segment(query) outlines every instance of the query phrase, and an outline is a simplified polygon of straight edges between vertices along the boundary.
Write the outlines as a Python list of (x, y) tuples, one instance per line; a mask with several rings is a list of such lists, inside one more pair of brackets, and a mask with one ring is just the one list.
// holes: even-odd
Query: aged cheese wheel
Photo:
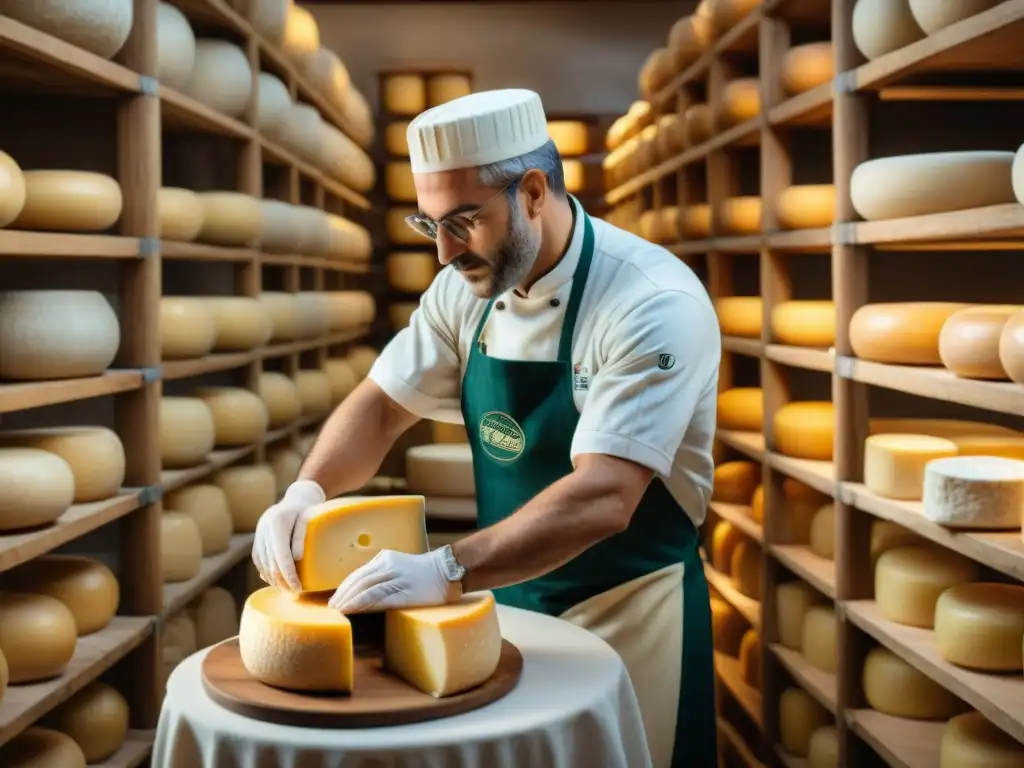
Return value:
[(27, 3), (22, 0), (0, 0), (0, 13), (109, 60), (119, 51), (127, 40), (133, 24), (133, 0), (33, 0)]
[(265, 308), (256, 298), (239, 296), (218, 296), (204, 299), (213, 314), (217, 330), (214, 350), (219, 352), (236, 351), (246, 351), (265, 344), (270, 340), (273, 330), (272, 320)]
[(802, 689), (790, 687), (784, 690), (780, 698), (779, 707), (780, 741), (785, 752), (793, 756), (804, 757), (808, 755), (812, 733), (833, 721), (833, 716), (809, 694)]
[(328, 318), (330, 330), (337, 331), (349, 330), (361, 326), (372, 324), (376, 317), (376, 304), (373, 295), (367, 291), (355, 290), (329, 292), (323, 295), (327, 298), (326, 313)]
[(257, 521), (260, 515), (276, 502), (276, 479), (272, 468), (266, 465), (257, 465), (249, 466), (239, 465), (223, 469), (215, 475), (214, 482), (223, 489), (227, 497), (233, 520), (233, 528), (236, 533), (246, 533), (255, 531)]
[(1001, 334), (999, 344), (999, 351), (1000, 363), (1010, 379), (1016, 383), (1024, 384), (1024, 309), (1009, 318)]
[(838, 768), (840, 758), (839, 733), (837, 728), (832, 725), (825, 725), (816, 729), (811, 736), (808, 749), (808, 762), (809, 768)]
[(267, 452), (267, 461), (274, 471), (277, 491), (279, 495), (284, 493), (287, 489), (298, 477), (303, 461), (302, 455), (289, 445), (283, 445), (270, 448)]
[(432, 243), (433, 241), (407, 224), (406, 217), (417, 213), (417, 208), (409, 206), (398, 206), (389, 208), (386, 213), (386, 232), (391, 245), (403, 245), (424, 246)]
[(162, 360), (187, 359), (201, 357), (212, 351), (215, 342), (217, 330), (214, 316), (206, 302), (199, 298), (194, 297), (162, 296), (160, 300), (160, 313), (159, 328)]
[(906, 546), (914, 546), (928, 543), (922, 537), (910, 530), (891, 522), (882, 520), (874, 520), (871, 527), (870, 544), (870, 557), (873, 563), (883, 554), (891, 549)]
[(764, 489), (763, 484), (759, 484), (755, 490), (751, 500), (750, 511), (750, 515), (753, 520), (758, 523), (763, 523), (764, 513)]
[(49, 596), (58, 600), (68, 608), (74, 616), (78, 636), (92, 634), (107, 626), (116, 613), (119, 605), (120, 595), (119, 584), (112, 571), (104, 564), (88, 557), (73, 555), (48, 554), (37, 557), (10, 572), (8, 576), (8, 586), (16, 591)]
[(199, 38), (195, 46), (195, 61), (187, 79), (182, 86), (183, 92), (201, 103), (230, 117), (240, 117), (245, 113), (252, 92), (253, 78), (247, 55), (240, 46), (224, 40)]
[(256, 393), (240, 387), (204, 387), (196, 389), (195, 393), (208, 407), (213, 417), (217, 447), (231, 447), (251, 445), (263, 437), (268, 430), (269, 416), (267, 407)]
[(820, 557), (829, 560), (835, 560), (835, 513), (834, 504), (828, 503), (820, 507), (811, 520), (809, 535), (809, 545), (812, 552)]
[(776, 606), (779, 637), (779, 641), (784, 647), (794, 650), (800, 650), (803, 637), (803, 628), (808, 611), (815, 606), (825, 605), (825, 597), (804, 581), (798, 579), (780, 584), (776, 587)]
[(995, 725), (978, 712), (970, 712), (955, 716), (946, 724), (940, 744), (939, 768), (1016, 768), (1024, 763), (1024, 745)]
[(918, 26), (927, 34), (932, 34), (950, 25), (991, 8), (998, 4), (1002, 0), (947, 0), (938, 4), (930, 0), (909, 0), (909, 9)]
[(719, 38), (730, 29), (735, 26), (762, 4), (763, 0), (712, 0), (707, 6), (706, 13), (710, 19), (711, 26), (715, 35)]
[(744, 296), (742, 297), (723, 297), (715, 299), (715, 307), (718, 317), (722, 334), (726, 336), (735, 336), (747, 338), (760, 338), (763, 313), (761, 296)]
[(212, 413), (206, 403), (195, 397), (179, 397), (163, 396), (160, 403), (160, 446), (163, 469), (173, 469), (191, 467), (204, 462), (207, 455), (215, 447), (215, 425)]
[(116, 180), (103, 174), (81, 171), (31, 170), (23, 172), (25, 188), (25, 200), (18, 216), (10, 226), (17, 229), (54, 231), (99, 232), (109, 229), (119, 219), (123, 206), (122, 189)]
[(296, 245), (296, 249), (300, 254), (320, 257), (328, 255), (331, 245), (331, 229), (329, 220), (325, 212), (311, 206), (300, 206), (293, 207), (293, 213), (300, 228), (302, 235)]
[(59, 600), (48, 595), (3, 590), (0, 594), (0, 649), (7, 662), (10, 684), (23, 684), (43, 681), (60, 675), (74, 654), (78, 635), (74, 614)]
[(707, 103), (698, 103), (688, 107), (684, 113), (684, 132), (686, 136), (688, 146), (696, 146), (710, 139), (714, 131), (714, 123), (712, 107)]
[(397, 157), (409, 157), (409, 150), (407, 136), (409, 121), (395, 121), (387, 124), (384, 134), (384, 143), (388, 154)]
[(783, 481), (782, 492), (783, 502), (781, 508), (785, 512), (776, 521), (777, 537), (781, 543), (808, 545), (810, 541), (812, 523), (819, 509), (829, 500), (828, 496), (813, 488), (791, 478), (787, 478)]
[(266, 199), (260, 202), (262, 215), (261, 234), (259, 245), (261, 251), (268, 253), (298, 253), (300, 244), (304, 238), (299, 228), (300, 223), (296, 214), (296, 207), (283, 201)]
[(571, 159), (567, 159), (562, 161), (563, 178), (566, 190), (570, 193), (575, 194), (582, 192), (586, 185), (586, 166), (580, 161)]
[(761, 465), (751, 461), (730, 461), (716, 467), (714, 471), (712, 500), (732, 504), (749, 505), (754, 491), (760, 482), (761, 472)]
[(738, 544), (744, 540), (743, 534), (729, 522), (723, 520), (716, 525), (712, 533), (711, 550), (711, 560), (713, 568), (723, 574), (729, 574), (733, 554)]
[(674, 73), (674, 58), (668, 49), (660, 46), (649, 53), (640, 68), (637, 81), (640, 94), (647, 99), (651, 99), (669, 83)]
[(43, 721), (46, 725), (72, 738), (82, 750), (87, 762), (91, 764), (103, 761), (115, 754), (125, 744), (129, 726), (129, 709), (126, 700), (115, 688), (101, 681), (93, 681), (46, 715)]
[(85, 768), (87, 764), (81, 747), (69, 736), (58, 731), (37, 726), (30, 726), (0, 748), (0, 763), (7, 768)]
[(397, 331), (409, 326), (413, 315), (419, 306), (419, 302), (392, 302), (388, 308), (389, 320), (392, 330)]
[(437, 259), (429, 252), (398, 252), (387, 255), (386, 272), (389, 286), (398, 291), (409, 293), (421, 293), (427, 290), (437, 273), (438, 265)]
[(249, 195), (232, 192), (204, 192), (199, 194), (204, 213), (203, 224), (197, 237), (201, 242), (229, 246), (251, 246), (259, 239), (262, 228), (262, 207), (259, 200)]
[(297, 294), (275, 291), (264, 291), (257, 298), (271, 320), (272, 332), (269, 341), (291, 341), (301, 338), (298, 302)]
[(979, 568), (975, 562), (955, 552), (928, 543), (917, 546), (902, 546), (888, 550), (878, 558), (875, 568), (875, 597), (880, 613), (890, 620), (903, 625), (931, 628), (934, 623), (936, 600), (947, 588), (972, 581), (978, 576)]
[(832, 675), (836, 672), (837, 660), (837, 618), (833, 608), (826, 606), (814, 606), (808, 609), (803, 621), (800, 650), (804, 658), (817, 668)]
[(297, 370), (294, 377), (295, 384), (299, 394), (303, 416), (325, 416), (331, 411), (332, 401), (330, 381), (327, 374), (320, 370), (312, 369)]
[(656, 145), (656, 151), (660, 163), (674, 157), (682, 151), (685, 147), (686, 136), (685, 131), (685, 124), (681, 115), (673, 113), (660, 116), (657, 123), (658, 127)]
[(1004, 380), (1008, 378), (999, 357), (1000, 336), (1009, 319), (1024, 307), (1013, 305), (984, 305), (960, 310), (949, 317), (943, 325), (939, 337), (939, 354), (943, 364), (956, 375), (965, 378), (995, 380)]
[(923, 499), (924, 515), (927, 519), (944, 526), (994, 530), (1019, 530), (1024, 519), (1024, 461), (1010, 458), (991, 456), (955, 456), (929, 462), (923, 470)]
[(329, 151), (327, 147), (328, 132), (325, 128), (323, 119), (316, 107), (302, 102), (295, 102), (288, 106), (285, 116), (272, 132), (270, 136), (284, 148), (302, 160), (315, 166), (326, 165), (328, 175), (334, 175), (330, 162), (324, 163)]
[(549, 137), (553, 140), (560, 154), (564, 157), (573, 157), (587, 154), (590, 148), (589, 143), (589, 129), (586, 123), (581, 121), (565, 120), (548, 120), (547, 125)]
[(56, 455), (66, 461), (74, 476), (74, 503), (88, 503), (104, 500), (116, 495), (124, 482), (126, 462), (124, 447), (116, 433), (106, 427), (82, 426), (40, 428), (24, 430), (0, 431), (0, 447), (17, 447), (43, 450)]
[(761, 232), (762, 202), (760, 197), (751, 196), (729, 198), (724, 201), (721, 213), (721, 221), (724, 231), (729, 234), (744, 235), (755, 234)]
[(372, 243), (370, 235), (366, 228), (347, 219), (330, 213), (327, 218), (330, 228), (330, 251), (329, 255), (333, 258), (338, 258), (365, 261), (369, 259), (372, 251)]
[(256, 119), (256, 125), (259, 131), (268, 135), (273, 135), (280, 130), (281, 124), (286, 118), (290, 108), (294, 103), (285, 83), (275, 75), (265, 72), (259, 72), (257, 83), (258, 101)]
[(738, 543), (731, 556), (729, 573), (738, 591), (742, 594), (755, 600), (760, 600), (763, 588), (762, 577), (762, 557), (760, 549), (753, 540), (745, 538)]
[(971, 669), (987, 672), (1010, 672), (1019, 674), (1024, 664), (1024, 587), (1019, 584), (987, 583), (958, 584), (942, 593), (936, 602), (934, 618), (935, 644), (940, 655), (948, 662)]
[(742, 638), (748, 627), (747, 622), (735, 608), (723, 600), (713, 596), (710, 599), (712, 619), (712, 634), (714, 650), (735, 658), (738, 654), (742, 643)]
[(831, 82), (835, 74), (832, 42), (824, 41), (795, 46), (787, 51), (782, 61), (781, 82), (787, 92), (793, 94), (802, 93)]
[(181, 649), (184, 657), (190, 655), (198, 650), (195, 624), (189, 613), (182, 611), (168, 618), (163, 626), (162, 639), (165, 646), (175, 646)]
[(380, 353), (377, 349), (367, 346), (357, 346), (350, 349), (346, 358), (356, 373), (359, 380), (366, 378)]
[(852, 31), (854, 43), (860, 52), (868, 59), (873, 59), (908, 45), (923, 38), (925, 34), (914, 19), (907, 0), (858, 0), (852, 15)]
[(863, 476), (865, 486), (872, 492), (886, 498), (913, 501), (922, 500), (926, 465), (933, 460), (958, 455), (957, 444), (945, 438), (913, 434), (895, 434), (883, 433), (871, 435), (865, 439)]
[(854, 352), (859, 358), (876, 362), (907, 365), (940, 365), (939, 340), (942, 327), (948, 318), (959, 310), (970, 306), (962, 303), (938, 302), (906, 302), (901, 303), (880, 303), (868, 304), (856, 310), (850, 321), (849, 330), (850, 342)]
[(163, 583), (175, 583), (189, 580), (199, 574), (202, 560), (202, 541), (198, 526), (190, 515), (173, 511), (165, 511), (161, 516), (161, 571)]
[(736, 125), (757, 118), (761, 113), (760, 83), (757, 77), (733, 79), (725, 85), (722, 92), (722, 99), (718, 116), (720, 126)]
[(191, 190), (165, 187), (158, 190), (157, 204), (161, 239), (180, 241), (192, 241), (199, 235), (204, 219), (204, 209), (201, 201), (197, 194)]
[(318, 291), (303, 291), (297, 294), (297, 303), (300, 338), (318, 338), (327, 334), (331, 329), (330, 305), (332, 298), (330, 293)]
[(414, 446), (408, 449), (405, 454), (406, 486), (409, 493), (420, 494), (429, 497), (473, 497), (475, 493), (472, 452), (468, 443), (462, 444), (439, 443)]
[(881, 646), (876, 646), (867, 654), (862, 675), (864, 694), (869, 705), (879, 712), (896, 717), (923, 720), (939, 720), (946, 719), (963, 711), (966, 707), (956, 696), (891, 651)]
[(834, 429), (835, 420), (833, 403), (829, 401), (791, 402), (780, 407), (775, 413), (773, 420), (775, 449), (784, 455), (798, 458), (825, 461), (831, 461), (833, 453)]
[(178, 8), (166, 2), (160, 2), (157, 6), (157, 76), (162, 85), (175, 89), (181, 89), (187, 81), (195, 62), (196, 48), (196, 37), (188, 20)]
[(411, 74), (393, 74), (385, 77), (381, 87), (381, 101), (385, 110), (391, 114), (412, 117), (424, 111), (427, 107), (426, 81), (421, 75)]
[(668, 41), (668, 46), (673, 58), (674, 66), (677, 71), (681, 71), (695, 62), (709, 47), (711, 40), (711, 31), (708, 17), (696, 14), (680, 18), (670, 29)]
[(306, 57), (314, 54), (320, 48), (320, 38), (319, 27), (313, 15), (307, 8), (294, 4), (289, 4), (286, 17), (281, 46), (284, 55), (301, 66)]
[(355, 388), (360, 383), (354, 368), (349, 361), (343, 358), (325, 360), (323, 370), (327, 374), (330, 386), (332, 403), (336, 405), (343, 401)]
[(292, 423), (301, 415), (302, 405), (297, 387), (294, 381), (283, 373), (272, 371), (265, 371), (260, 374), (257, 392), (267, 408), (269, 428), (278, 428)]
[(789, 229), (822, 228), (829, 227), (834, 223), (835, 207), (835, 187), (831, 184), (809, 184), (791, 186), (784, 189), (776, 196), (775, 211), (781, 227)]
[(16, 161), (9, 155), (0, 150), (0, 227), (6, 226), (16, 219), (25, 203), (26, 197), (26, 190), (24, 176)]
[(191, 610), (196, 628), (196, 643), (199, 648), (205, 648), (221, 642), (238, 634), (239, 624), (239, 612), (237, 604), (232, 594), (222, 587), (215, 586), (205, 589)]
[(745, 683), (759, 690), (762, 688), (763, 680), (761, 664), (761, 645), (759, 635), (755, 629), (748, 629), (743, 635), (740, 645), (738, 657), (740, 662), (742, 676)]
[(165, 511), (172, 511), (186, 514), (191, 517), (197, 526), (202, 544), (202, 556), (207, 557), (223, 552), (228, 548), (233, 530), (233, 523), (227, 497), (222, 489), (213, 484), (196, 484), (172, 491), (163, 497), (163, 507)]
[(384, 181), (385, 191), (389, 199), (397, 202), (408, 203), (417, 201), (417, 195), (410, 163), (406, 161), (391, 161), (385, 167), (385, 174)]
[(745, 387), (730, 389), (720, 393), (717, 402), (718, 424), (721, 429), (755, 432), (761, 431), (763, 424), (763, 394), (761, 388)]
[(859, 164), (852, 173), (850, 183), (851, 202), (859, 215), (868, 220), (897, 218), (940, 213), (1015, 202), (1011, 173), (1015, 153), (999, 151), (966, 151), (962, 152), (939, 152), (872, 159)]
[(771, 316), (772, 333), (776, 340), (783, 344), (808, 347), (827, 348), (833, 345), (835, 337), (835, 303), (829, 300), (794, 300), (777, 303), (772, 309)]
[(341, 104), (347, 92), (351, 86), (351, 77), (343, 62), (332, 50), (320, 46), (316, 51), (303, 59), (302, 63), (303, 71), (313, 89), (319, 92), (331, 104)]

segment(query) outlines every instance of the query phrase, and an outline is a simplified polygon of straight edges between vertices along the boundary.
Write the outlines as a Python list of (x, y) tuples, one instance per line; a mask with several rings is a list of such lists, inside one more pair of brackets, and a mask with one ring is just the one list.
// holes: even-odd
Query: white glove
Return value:
[(422, 554), (411, 554), (388, 550), (382, 550), (370, 561), (353, 572), (343, 581), (329, 601), (331, 607), (344, 613), (355, 613), (367, 611), (378, 611), (403, 607), (436, 605), (447, 602), (451, 583), (447, 579), (441, 548)]
[(306, 510), (326, 501), (325, 493), (316, 481), (301, 479), (290, 485), (281, 501), (267, 509), (260, 517), (256, 528), (252, 554), (252, 558), (262, 580), (281, 589), (302, 590), (294, 563), (303, 557), (305, 533), (308, 517), (303, 514)]

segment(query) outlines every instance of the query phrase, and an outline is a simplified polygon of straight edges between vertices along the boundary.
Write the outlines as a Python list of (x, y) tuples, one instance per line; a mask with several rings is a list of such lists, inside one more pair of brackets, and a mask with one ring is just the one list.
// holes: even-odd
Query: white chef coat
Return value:
[[(574, 399), (580, 414), (569, 458), (588, 453), (608, 454), (636, 462), (656, 472), (697, 527), (703, 522), (712, 491), (714, 438), (721, 344), (719, 323), (708, 293), (693, 271), (667, 250), (594, 217), (595, 250), (573, 338)], [(369, 375), (391, 398), (417, 416), (461, 424), (460, 393), (474, 335), (488, 300), (477, 298), (457, 271), (443, 268), (424, 294), (408, 325), (382, 351)], [(501, 359), (555, 361), (563, 320), (583, 240), (582, 218), (576, 201), (576, 223), (570, 245), (557, 265), (533, 284), (525, 296), (513, 289), (498, 297), (483, 333), (487, 354)]]

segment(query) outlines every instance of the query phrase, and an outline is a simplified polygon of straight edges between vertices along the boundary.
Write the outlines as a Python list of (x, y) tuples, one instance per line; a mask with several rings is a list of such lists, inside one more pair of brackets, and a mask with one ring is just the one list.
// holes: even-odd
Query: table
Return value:
[(623, 663), (613, 649), (593, 633), (562, 620), (506, 606), (498, 606), (502, 634), (521, 650), (525, 664), (517, 687), (501, 700), (469, 713), (412, 725), (359, 729), (319, 729), (277, 725), (242, 717), (215, 704), (204, 691), (201, 679), (201, 665), (208, 648), (193, 654), (176, 667), (169, 679), (154, 746), (151, 768), (442, 768), (650, 768), (651, 761), (635, 695)]

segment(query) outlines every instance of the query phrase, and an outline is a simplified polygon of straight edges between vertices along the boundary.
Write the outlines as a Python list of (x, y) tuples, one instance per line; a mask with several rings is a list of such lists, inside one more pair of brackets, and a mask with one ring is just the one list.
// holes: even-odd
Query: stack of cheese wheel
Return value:
[(59, 601), (73, 614), (78, 637), (94, 634), (105, 628), (117, 613), (120, 601), (120, 589), (117, 579), (107, 566), (95, 559), (77, 555), (46, 554), (38, 557), (11, 571), (6, 577), (6, 588), (35, 595), (44, 595)]
[(213, 478), (213, 483), (221, 488), (226, 496), (233, 523), (234, 533), (250, 533), (255, 531), (257, 521), (261, 514), (277, 501), (277, 484), (273, 468), (264, 464), (256, 465), (236, 465), (219, 471)]
[(821, 728), (834, 721), (834, 717), (821, 704), (802, 688), (791, 687), (785, 689), (780, 697), (778, 715), (781, 747), (788, 755), (805, 758), (809, 755), (812, 736)]
[(747, 432), (761, 432), (763, 428), (763, 393), (760, 387), (740, 387), (727, 390), (719, 394), (717, 403), (718, 425), (719, 429)]
[(233, 522), (227, 498), (223, 490), (215, 485), (207, 483), (188, 485), (170, 492), (163, 497), (164, 512), (171, 511), (184, 514), (192, 518), (200, 534), (202, 557), (208, 557), (222, 553), (228, 549), (233, 531)]
[[(119, 751), (127, 740), (129, 725), (129, 707), (124, 697), (117, 689), (106, 683), (98, 680), (90, 683), (45, 715), (41, 721), (43, 725), (69, 738), (77, 745), (88, 764), (102, 763)], [(73, 764), (55, 760), (47, 764), (56, 768)]]
[(196, 630), (196, 644), (198, 649), (206, 648), (219, 643), (238, 634), (239, 622), (239, 611), (236, 600), (230, 592), (222, 587), (215, 586), (207, 588), (189, 607), (188, 611)]

